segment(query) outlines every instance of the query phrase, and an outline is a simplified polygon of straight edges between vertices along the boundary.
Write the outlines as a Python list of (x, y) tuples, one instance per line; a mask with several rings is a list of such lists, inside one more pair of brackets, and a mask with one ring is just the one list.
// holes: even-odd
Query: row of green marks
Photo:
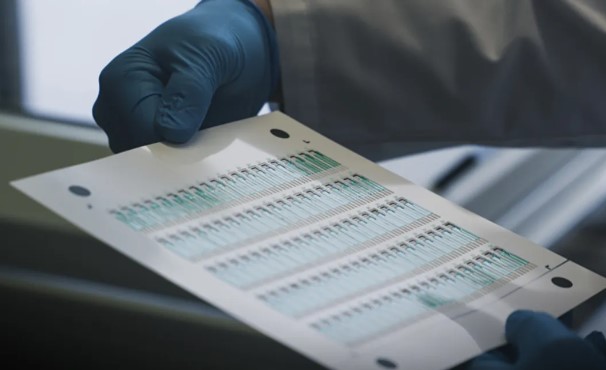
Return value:
[(176, 231), (170, 231), (164, 234), (155, 236), (155, 240), (184, 258), (194, 261), (218, 253), (222, 253), (304, 225), (320, 221), (328, 217), (334, 216), (345, 210), (360, 206), (392, 194), (388, 189), (360, 175), (353, 175), (299, 192), (253, 207), (247, 208), (219, 219), (193, 223)]
[(479, 255), (421, 282), (396, 288), (385, 294), (380, 295), (313, 323), (312, 327), (336, 341), (350, 345), (354, 345), (411, 323), (416, 318), (451, 304), (462, 303), (481, 296), (491, 289), (508, 280), (535, 267), (526, 260), (499, 247), (492, 248)]
[(173, 225), (184, 220), (196, 218), (212, 209), (219, 209), (246, 202), (259, 197), (270, 195), (276, 192), (307, 183), (310, 179), (314, 179), (341, 166), (338, 162), (315, 150), (309, 150), (287, 157), (263, 162), (221, 175), (215, 178), (189, 186), (152, 198), (113, 209), (109, 211), (112, 216), (137, 231), (151, 231), (160, 228)]
[[(305, 269), (312, 265), (321, 263), (364, 250), (379, 242), (393, 239), (408, 231), (432, 221), (437, 218), (435, 214), (403, 198), (397, 198), (377, 205), (334, 223), (320, 227), (275, 244), (259, 246), (237, 256), (228, 256), (207, 267), (208, 270), (224, 281), (243, 289), (247, 289), (296, 271)], [(296, 314), (307, 309), (315, 303), (303, 302), (289, 314)]]
[[(340, 265), (328, 267), (298, 281), (291, 282), (281, 288), (275, 289), (264, 295), (263, 300), (281, 312), (291, 316), (298, 317), (338, 303), (360, 294), (406, 278), (431, 264), (447, 263), (447, 258), (454, 258), (470, 251), (486, 241), (449, 223), (415, 237), (379, 248)], [(244, 277), (250, 279), (253, 272)]]

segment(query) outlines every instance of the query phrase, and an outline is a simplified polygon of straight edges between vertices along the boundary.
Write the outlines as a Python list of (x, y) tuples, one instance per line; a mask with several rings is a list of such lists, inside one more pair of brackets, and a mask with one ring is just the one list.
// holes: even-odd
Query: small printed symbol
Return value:
[(545, 268), (549, 270), (551, 270), (550, 265), (545, 265)]
[(311, 142), (308, 140), (304, 140), (302, 141), (306, 144), (309, 144)]
[(88, 209), (92, 209), (94, 207), (90, 204), (88, 204), (87, 207)]

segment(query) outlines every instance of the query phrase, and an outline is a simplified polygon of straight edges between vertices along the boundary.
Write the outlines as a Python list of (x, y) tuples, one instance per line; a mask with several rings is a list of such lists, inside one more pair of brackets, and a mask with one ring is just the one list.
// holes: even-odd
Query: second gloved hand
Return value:
[(507, 347), (480, 355), (469, 362), (456, 368), (458, 370), (601, 370), (606, 369), (606, 342), (603, 335), (596, 331), (583, 340), (563, 325), (560, 321), (545, 313), (522, 310), (514, 312), (508, 317), (505, 330), (508, 343)]
[(201, 2), (192, 10), (161, 25), (136, 44), (115, 58), (101, 73), (99, 95), (93, 109), (93, 115), (98, 125), (107, 133), (111, 150), (118, 152), (159, 141), (182, 143), (190, 139), (200, 128), (254, 116), (269, 98), (277, 83), (278, 75), (278, 61), (274, 31), (262, 13), (247, 0), (206, 0)]

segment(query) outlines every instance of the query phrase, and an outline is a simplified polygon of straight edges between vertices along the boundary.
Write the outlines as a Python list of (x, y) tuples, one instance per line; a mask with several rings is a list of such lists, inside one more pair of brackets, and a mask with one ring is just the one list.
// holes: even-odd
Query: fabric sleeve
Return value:
[(466, 143), (520, 146), (600, 146), (606, 144), (606, 1), (600, 0), (272, 0), (280, 52), (285, 112), (323, 134), (373, 159), (392, 157), (417, 147)]

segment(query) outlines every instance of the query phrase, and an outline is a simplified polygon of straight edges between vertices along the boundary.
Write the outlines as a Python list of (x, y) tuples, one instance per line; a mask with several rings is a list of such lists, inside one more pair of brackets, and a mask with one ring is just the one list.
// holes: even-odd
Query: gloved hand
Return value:
[(505, 348), (486, 353), (457, 368), (468, 370), (599, 370), (606, 370), (606, 342), (602, 333), (594, 332), (584, 340), (564, 326), (561, 322), (545, 313), (521, 310), (513, 313), (508, 317), (505, 330), (508, 344)]
[(97, 124), (108, 134), (110, 149), (117, 152), (163, 140), (175, 143), (183, 143), (190, 139), (202, 126), (207, 127), (256, 115), (277, 85), (279, 72), (277, 46), (273, 29), (259, 9), (247, 0), (203, 0), (193, 9), (161, 25), (137, 43), (115, 58), (101, 73), (99, 94), (93, 108), (93, 114)]

